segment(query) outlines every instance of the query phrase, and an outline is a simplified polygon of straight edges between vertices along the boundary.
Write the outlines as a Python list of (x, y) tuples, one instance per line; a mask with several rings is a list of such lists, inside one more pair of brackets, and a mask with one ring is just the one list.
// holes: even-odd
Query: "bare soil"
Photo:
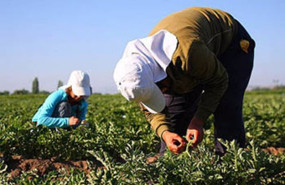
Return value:
[[(38, 174), (36, 175), (42, 176), (46, 174), (51, 171), (58, 171), (62, 169), (65, 169), (68, 174), (71, 169), (78, 169), (86, 174), (89, 174), (90, 170), (96, 166), (100, 168), (104, 168), (104, 167), (100, 162), (96, 161), (92, 161), (93, 165), (91, 168), (87, 160), (71, 161), (57, 161), (53, 158), (49, 159), (26, 159), (21, 156), (17, 155), (13, 155), (9, 160), (4, 163), (8, 165), (7, 171), (10, 175), (10, 178), (14, 178), (19, 176), (24, 172), (33, 171), (31, 170), (38, 169), (34, 172)], [(270, 154), (275, 155), (283, 154), (285, 152), (285, 148), (279, 148), (269, 147), (261, 150), (263, 151)], [(2, 156), (1, 152), (0, 154), (0, 158)]]
[(272, 147), (268, 147), (264, 149), (261, 150), (264, 152), (274, 155), (279, 155), (284, 153), (285, 152), (285, 148), (278, 148)]
[[(96, 167), (103, 168), (105, 167), (98, 161), (92, 161), (92, 167), (87, 160), (71, 161), (56, 161), (55, 158), (47, 159), (26, 159), (19, 155), (15, 155), (10, 158), (11, 159), (5, 160), (5, 165), (6, 163), (8, 167), (6, 171), (9, 173), (10, 178), (14, 178), (20, 176), (23, 172), (34, 171), (37, 175), (42, 176), (50, 172), (51, 171), (58, 171), (62, 169), (65, 169), (66, 173), (68, 174), (71, 169), (78, 169), (86, 174), (89, 174), (90, 170), (91, 170)], [(1, 152), (0, 155), (1, 157)]]

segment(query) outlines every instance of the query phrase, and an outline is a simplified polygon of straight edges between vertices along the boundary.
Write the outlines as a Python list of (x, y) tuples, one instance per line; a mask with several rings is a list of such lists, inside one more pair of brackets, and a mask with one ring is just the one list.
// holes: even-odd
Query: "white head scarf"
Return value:
[(147, 62), (152, 70), (154, 79), (154, 82), (157, 82), (167, 77), (166, 70), (167, 66), (168, 66), (172, 59), (172, 57), (176, 49), (177, 45), (177, 38), (171, 33), (165, 30), (162, 30), (151, 36), (141, 39), (137, 39), (129, 42), (127, 45), (122, 58), (121, 60), (128, 57), (133, 54), (138, 54), (142, 56)]
[(170, 62), (177, 46), (177, 41), (176, 37), (172, 34), (165, 30), (162, 30), (154, 35), (146, 38), (140, 39), (135, 40), (128, 43), (123, 55), (119, 62), (118, 62), (114, 71), (114, 79), (116, 83), (118, 89), (121, 93), (127, 100), (136, 101), (142, 103), (150, 112), (155, 113), (162, 111), (165, 106), (165, 100), (163, 95), (161, 91), (155, 83), (162, 80), (167, 77), (166, 69)]

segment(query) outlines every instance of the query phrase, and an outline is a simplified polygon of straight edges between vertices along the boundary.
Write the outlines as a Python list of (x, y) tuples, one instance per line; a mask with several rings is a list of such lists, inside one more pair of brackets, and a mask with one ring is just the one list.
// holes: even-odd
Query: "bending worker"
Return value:
[(245, 146), (245, 134), (242, 110), (244, 93), (249, 81), (253, 64), (255, 42), (240, 23), (229, 14), (217, 9), (195, 7), (183, 10), (170, 15), (159, 22), (150, 33), (148, 37), (131, 41), (127, 45), (122, 58), (117, 64), (114, 73), (114, 79), (118, 89), (127, 100), (135, 101), (139, 103), (154, 131), (162, 140), (160, 154), (165, 152), (167, 146), (175, 155), (184, 151), (186, 143), (182, 136), (186, 135), (186, 140), (193, 139), (193, 147), (197, 146), (203, 139), (203, 126), (210, 115), (214, 114), (215, 137), (216, 153), (223, 155), (226, 149), (216, 138), (221, 138), (225, 140), (236, 140), (241, 148)]
[(56, 91), (50, 94), (45, 101), (41, 106), (31, 120), (38, 125), (44, 125), (50, 128), (75, 128), (79, 126), (86, 116), (88, 104), (86, 100), (91, 95), (92, 91), (91, 89), (89, 75), (82, 71), (73, 71), (71, 74), (67, 85), (61, 87)]

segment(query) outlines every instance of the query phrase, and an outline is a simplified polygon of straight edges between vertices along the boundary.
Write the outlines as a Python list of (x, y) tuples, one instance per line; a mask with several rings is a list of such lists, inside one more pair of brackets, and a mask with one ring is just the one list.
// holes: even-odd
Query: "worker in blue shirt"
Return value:
[(45, 101), (41, 106), (31, 120), (38, 125), (44, 125), (50, 128), (67, 128), (71, 127), (74, 128), (78, 127), (81, 123), (86, 118), (87, 108), (88, 104), (86, 100), (91, 95), (92, 91), (90, 84), (90, 80), (88, 74), (82, 71), (72, 71), (68, 83), (49, 95)]

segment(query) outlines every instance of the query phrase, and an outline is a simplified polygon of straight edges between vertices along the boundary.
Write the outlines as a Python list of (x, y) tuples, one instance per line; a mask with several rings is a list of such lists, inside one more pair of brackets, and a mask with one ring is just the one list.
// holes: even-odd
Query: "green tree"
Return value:
[(57, 88), (61, 87), (62, 85), (63, 87), (63, 83), (60, 79), (58, 82)]
[(0, 95), (9, 95), (11, 93), (8, 91), (2, 91), (4, 92), (0, 92)]
[(50, 94), (50, 92), (45, 90), (42, 90), (38, 93), (43, 94)]
[(20, 90), (15, 90), (13, 94), (29, 94), (29, 91), (24, 89)]
[(32, 93), (34, 94), (38, 94), (39, 92), (39, 82), (37, 77), (33, 80), (32, 87)]

